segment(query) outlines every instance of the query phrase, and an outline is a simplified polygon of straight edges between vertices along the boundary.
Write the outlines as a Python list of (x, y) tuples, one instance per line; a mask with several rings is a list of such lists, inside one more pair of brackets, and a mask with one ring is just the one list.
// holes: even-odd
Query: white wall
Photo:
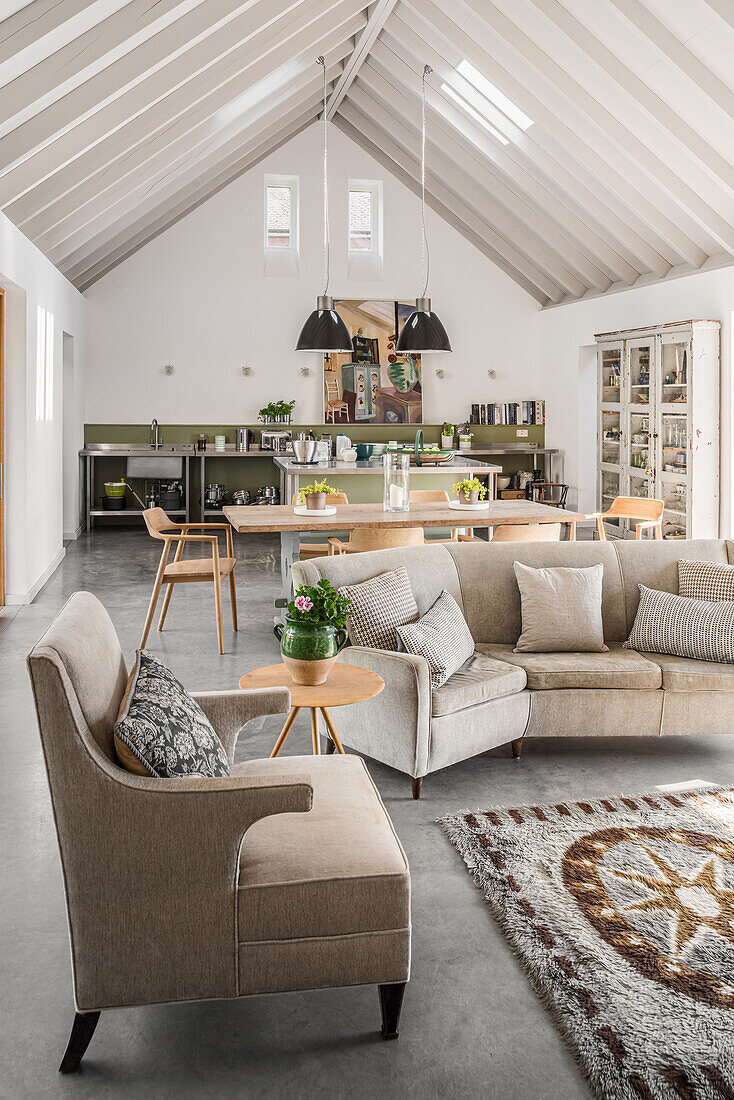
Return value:
[[(87, 422), (148, 422), (155, 416), (162, 423), (243, 423), (255, 421), (258, 409), (269, 400), (297, 398), (296, 419), (302, 423), (319, 422), (323, 417), (321, 357), (293, 351), (301, 327), (322, 290), (321, 195), (321, 132), (315, 124), (160, 236), (89, 289), (89, 365), (86, 398)], [(536, 302), (429, 209), (427, 219), (431, 259), (430, 291), (434, 305), (450, 335), (455, 353), (424, 358), (424, 421), (468, 419), (471, 402), (551, 397), (548, 376), (537, 379), (535, 329), (538, 312)], [(335, 296), (414, 297), (420, 292), (419, 246), (420, 206), (415, 196), (335, 127), (329, 129), (331, 252), (330, 292)], [(268, 173), (300, 176), (300, 276), (265, 278), (263, 272), (263, 177)], [(370, 281), (348, 279), (346, 243), (347, 182), (349, 178), (384, 179), (384, 263), (382, 279)], [(297, 373), (304, 364), (313, 368), (308, 380)], [(254, 368), (249, 379), (240, 374), (243, 363)], [(163, 375), (164, 364), (175, 365), (173, 377)], [(496, 381), (486, 378), (489, 367), (497, 371)], [(437, 379), (435, 369), (445, 369), (445, 379)]]
[[(579, 382), (580, 348), (593, 343), (596, 333), (690, 319), (712, 319), (721, 321), (721, 446), (720, 515), (722, 536), (730, 536), (732, 528), (734, 482), (732, 476), (732, 317), (734, 307), (734, 268), (726, 268), (542, 311), (538, 318), (538, 350), (541, 375), (554, 382), (547, 395), (547, 436), (549, 444), (563, 447), (565, 454), (565, 479), (573, 488), (568, 501), (576, 507), (576, 488), (579, 484), (579, 419), (595, 418), (595, 410), (587, 392), (588, 409), (579, 408)], [(591, 511), (595, 506), (593, 491), (586, 490), (577, 502), (581, 510)]]
[[(82, 380), (86, 301), (32, 243), (0, 213), (0, 286), (6, 291), (5, 456), (6, 602), (13, 603), (29, 602), (62, 557), (64, 533), (62, 467), (64, 411), (63, 406), (63, 332), (74, 337), (76, 380), (75, 408), (71, 418), (77, 450), (83, 439)], [(35, 409), (37, 307), (41, 305), (54, 315), (54, 411), (52, 421), (37, 423)], [(73, 470), (71, 492), (78, 492), (77, 470)]]

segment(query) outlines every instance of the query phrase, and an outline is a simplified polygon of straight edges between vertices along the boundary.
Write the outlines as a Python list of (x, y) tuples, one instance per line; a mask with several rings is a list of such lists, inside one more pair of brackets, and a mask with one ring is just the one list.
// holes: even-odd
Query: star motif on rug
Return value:
[(721, 873), (717, 858), (713, 855), (706, 857), (692, 876), (686, 876), (647, 844), (639, 842), (639, 846), (662, 874), (663, 878), (656, 878), (637, 871), (626, 871), (611, 867), (602, 867), (603, 873), (618, 880), (628, 881), (646, 889), (653, 896), (621, 906), (621, 910), (627, 912), (640, 912), (669, 911), (672, 917), (671, 926), (670, 955), (679, 960), (701, 928), (709, 928), (734, 944), (734, 890), (725, 889), (721, 881)]

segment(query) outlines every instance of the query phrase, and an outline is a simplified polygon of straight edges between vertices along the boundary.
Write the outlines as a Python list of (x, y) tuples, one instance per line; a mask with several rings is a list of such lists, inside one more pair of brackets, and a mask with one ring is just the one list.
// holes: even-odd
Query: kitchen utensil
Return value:
[(356, 461), (357, 457), (357, 452), (356, 448), (346, 448), (341, 451), (338, 457), (343, 461), (348, 462), (352, 462)]
[(235, 490), (232, 495), (232, 502), (234, 505), (241, 506), (248, 505), (250, 501), (250, 494), (248, 490), (244, 489)]
[(350, 449), (352, 445), (351, 440), (347, 435), (341, 433), (336, 436), (335, 451), (335, 455), (338, 460), (342, 457), (342, 452), (346, 449)]
[(117, 498), (124, 497), (126, 486), (126, 482), (123, 480), (118, 482), (105, 482), (104, 485), (106, 495), (110, 498)]
[(373, 453), (373, 447), (371, 444), (361, 443), (357, 443), (356, 449), (357, 459), (362, 461), (370, 459)]
[(239, 452), (248, 452), (251, 448), (254, 441), (254, 433), (251, 429), (244, 427), (240, 427), (236, 429), (236, 450)]
[(306, 438), (295, 440), (292, 444), (294, 459), (299, 462), (309, 463), (315, 460), (317, 445), (317, 440)]

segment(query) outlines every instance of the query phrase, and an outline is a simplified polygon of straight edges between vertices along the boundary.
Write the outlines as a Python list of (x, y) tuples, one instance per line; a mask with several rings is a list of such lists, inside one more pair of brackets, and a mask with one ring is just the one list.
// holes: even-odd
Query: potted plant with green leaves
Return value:
[(487, 489), (477, 477), (466, 478), (461, 481), (454, 484), (452, 488), (457, 495), (459, 502), (463, 505), (474, 505), (482, 501), (486, 495)]
[(326, 502), (327, 496), (331, 496), (336, 494), (337, 490), (331, 486), (325, 481), (316, 481), (312, 484), (303, 487), (298, 490), (298, 505), (305, 505), (308, 510), (324, 510), (326, 506)]
[(442, 449), (451, 449), (453, 446), (453, 442), (455, 431), (455, 427), (453, 423), (444, 421), (441, 430), (441, 445)]
[(258, 417), (263, 423), (285, 423), (289, 425), (296, 401), (295, 400), (288, 402), (284, 401), (270, 402), (265, 406), (259, 410)]
[(324, 578), (315, 585), (299, 585), (294, 598), (288, 605), (286, 623), (274, 626), (274, 633), (280, 642), (282, 659), (293, 681), (298, 684), (312, 686), (324, 683), (348, 637), (345, 627), (351, 601), (340, 593)]

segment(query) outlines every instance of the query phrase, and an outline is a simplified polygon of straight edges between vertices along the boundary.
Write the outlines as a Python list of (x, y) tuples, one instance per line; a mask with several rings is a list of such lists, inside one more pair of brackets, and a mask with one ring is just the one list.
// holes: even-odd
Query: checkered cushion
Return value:
[(396, 632), (402, 647), (409, 653), (425, 657), (429, 666), (432, 688), (436, 689), (445, 683), (474, 653), (474, 641), (459, 606), (451, 595), (444, 590), (426, 614), (417, 622), (412, 625), (399, 626)]
[(347, 630), (351, 644), (386, 650), (397, 649), (396, 627), (417, 621), (418, 611), (405, 567), (401, 565), (397, 569), (386, 572), (359, 584), (339, 587), (338, 591), (351, 600), (350, 614), (347, 620)]
[(709, 601), (734, 601), (734, 567), (716, 562), (678, 560), (679, 592), (680, 596)]
[(734, 664), (734, 601), (704, 601), (650, 589), (640, 584), (640, 603), (630, 636), (623, 646), (639, 651), (666, 654), (702, 660)]

